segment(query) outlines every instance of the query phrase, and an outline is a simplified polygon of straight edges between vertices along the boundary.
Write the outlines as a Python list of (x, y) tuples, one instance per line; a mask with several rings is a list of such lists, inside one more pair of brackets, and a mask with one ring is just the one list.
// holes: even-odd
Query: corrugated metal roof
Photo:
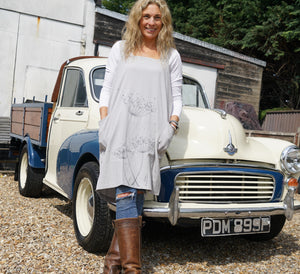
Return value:
[(265, 119), (262, 126), (262, 129), (267, 131), (288, 132), (297, 132), (300, 127), (300, 110), (292, 110), (290, 111), (277, 111), (267, 112)]

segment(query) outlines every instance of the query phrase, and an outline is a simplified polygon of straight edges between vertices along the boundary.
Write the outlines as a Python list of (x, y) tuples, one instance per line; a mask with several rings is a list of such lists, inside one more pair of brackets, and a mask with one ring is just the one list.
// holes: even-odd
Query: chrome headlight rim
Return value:
[(295, 145), (291, 145), (293, 146), (289, 146), (284, 149), (281, 154), (280, 161), (282, 169), (288, 173), (289, 174), (295, 174), (300, 172), (300, 168), (296, 168), (295, 165), (292, 164), (287, 162), (287, 159), (290, 153), (295, 151), (295, 150), (299, 152), (300, 154), (300, 148)]

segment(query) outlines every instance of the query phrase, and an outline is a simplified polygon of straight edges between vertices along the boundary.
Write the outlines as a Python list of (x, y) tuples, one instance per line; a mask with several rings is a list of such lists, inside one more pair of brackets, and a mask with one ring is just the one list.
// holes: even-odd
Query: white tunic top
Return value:
[[(97, 191), (108, 200), (113, 200), (115, 188), (121, 185), (152, 191), (154, 195), (158, 195), (160, 190), (160, 171), (159, 160), (165, 152), (174, 134), (174, 130), (169, 124), (170, 115), (180, 115), (181, 109), (181, 87), (182, 77), (180, 56), (176, 50), (172, 50), (168, 61), (139, 56), (131, 56), (126, 59), (122, 57), (122, 42), (118, 42), (113, 48), (109, 60), (103, 89), (100, 96), (100, 106), (108, 105), (108, 116), (99, 122), (100, 163), (100, 173), (97, 185)], [(118, 55), (115, 51), (119, 51)]]
[[(180, 56), (177, 50), (172, 49), (170, 53), (169, 59), (168, 61), (171, 80), (171, 84), (173, 101), (172, 111), (172, 115), (176, 115), (179, 117), (181, 113), (182, 107), (182, 99), (181, 95), (182, 81), (182, 65)], [(104, 106), (108, 106), (110, 97), (110, 94), (112, 87), (114, 79), (114, 73), (116, 70), (119, 63), (122, 59), (122, 53), (123, 41), (119, 41), (114, 44), (111, 50), (106, 68), (105, 79), (101, 93), (99, 104), (99, 108)]]

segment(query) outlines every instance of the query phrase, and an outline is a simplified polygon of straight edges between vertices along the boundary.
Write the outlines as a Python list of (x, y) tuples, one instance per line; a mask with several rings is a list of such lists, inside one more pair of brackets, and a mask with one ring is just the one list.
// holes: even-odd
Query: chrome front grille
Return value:
[(235, 173), (229, 172), (231, 173), (193, 173), (195, 174), (188, 173), (180, 174), (176, 178), (176, 185), (179, 189), (179, 200), (182, 202), (247, 202), (256, 201), (263, 202), (270, 201), (273, 195), (275, 183), (274, 178), (267, 174)]

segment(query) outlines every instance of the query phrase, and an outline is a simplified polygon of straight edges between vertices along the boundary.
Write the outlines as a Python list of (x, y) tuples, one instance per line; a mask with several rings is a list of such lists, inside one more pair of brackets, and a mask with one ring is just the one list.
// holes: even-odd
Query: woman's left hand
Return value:
[(178, 127), (178, 125), (179, 117), (176, 115), (172, 115), (170, 118), (169, 122), (172, 127), (173, 127), (173, 128), (175, 132)]

